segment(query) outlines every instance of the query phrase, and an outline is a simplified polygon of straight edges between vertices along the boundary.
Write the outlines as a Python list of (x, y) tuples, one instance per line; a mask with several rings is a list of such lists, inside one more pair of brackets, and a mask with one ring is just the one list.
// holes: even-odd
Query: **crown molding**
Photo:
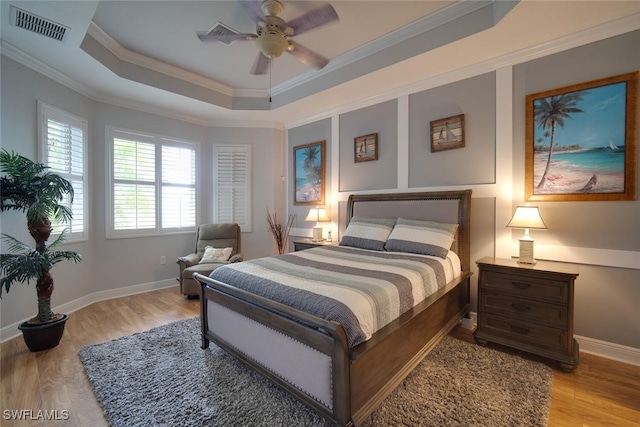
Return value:
[(345, 113), (397, 98), (483, 74), (508, 66), (512, 66), (616, 36), (640, 29), (640, 12), (606, 23), (602, 24), (547, 42), (514, 52), (486, 60), (472, 65), (449, 71), (407, 85), (401, 88), (397, 88), (379, 93), (317, 114), (285, 123), (287, 129), (293, 128), (327, 118), (333, 115)]
[(138, 53), (127, 49), (116, 41), (96, 24), (91, 22), (87, 31), (87, 35), (91, 36), (94, 40), (110, 52), (119, 60), (125, 62), (169, 76), (191, 84), (195, 84), (231, 97), (264, 97), (268, 96), (267, 90), (253, 89), (240, 89), (234, 88), (211, 79), (164, 62)]
[(118, 96), (113, 96), (92, 90), (46, 64), (38, 60), (4, 40), (0, 40), (0, 55), (7, 57), (28, 68), (94, 101), (151, 114), (188, 123), (208, 127), (266, 128), (271, 128), (279, 130), (285, 129), (283, 123), (276, 121), (244, 120), (208, 120), (185, 114), (176, 111), (150, 105), (145, 103), (128, 100)]
[(321, 70), (310, 70), (272, 88), (272, 96), (276, 96), (317, 79), (374, 54), (397, 45), (425, 32), (444, 25), (468, 14), (493, 4), (496, 0), (482, 0), (476, 1), (456, 2), (435, 13), (425, 16), (406, 26), (395, 30), (375, 40), (370, 41), (364, 45), (343, 54), (333, 59)]
[(29, 55), (10, 43), (2, 39), (0, 42), (0, 54), (5, 56), (32, 70), (49, 78), (91, 99), (95, 99), (97, 95), (96, 92), (72, 79), (41, 61)]

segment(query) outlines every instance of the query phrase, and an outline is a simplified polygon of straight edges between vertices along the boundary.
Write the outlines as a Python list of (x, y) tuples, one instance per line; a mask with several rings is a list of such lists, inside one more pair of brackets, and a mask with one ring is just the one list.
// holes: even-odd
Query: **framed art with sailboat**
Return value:
[(431, 152), (435, 152), (465, 147), (464, 128), (464, 114), (454, 116), (433, 121), (430, 122), (431, 138)]
[(378, 134), (376, 133), (358, 137), (354, 139), (354, 162), (358, 163), (359, 162), (378, 160)]
[(525, 192), (525, 200), (530, 201), (636, 200), (638, 119), (638, 71), (533, 94), (526, 95)]

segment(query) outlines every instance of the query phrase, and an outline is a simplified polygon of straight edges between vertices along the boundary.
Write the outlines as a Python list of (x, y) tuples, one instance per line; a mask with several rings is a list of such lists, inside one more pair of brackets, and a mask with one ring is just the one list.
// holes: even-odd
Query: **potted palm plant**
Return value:
[(54, 283), (50, 270), (58, 262), (68, 260), (76, 263), (81, 261), (81, 256), (77, 252), (55, 250), (64, 240), (64, 232), (48, 247), (46, 243), (52, 232), (51, 219), (62, 222), (72, 219), (72, 211), (61, 203), (66, 196), (73, 200), (73, 187), (69, 181), (50, 171), (48, 167), (17, 154), (2, 150), (0, 154), (0, 171), (3, 175), (0, 179), (0, 212), (13, 210), (26, 213), (28, 231), (35, 241), (35, 248), (3, 233), (2, 238), (11, 253), (0, 254), (1, 263), (0, 294), (1, 298), (3, 289), (8, 293), (14, 283), (28, 283), (35, 279), (38, 305), (38, 315), (19, 326), (27, 345), (31, 351), (42, 351), (57, 346), (63, 334), (65, 322), (69, 317), (65, 314), (53, 314), (51, 307), (51, 297), (54, 287)]

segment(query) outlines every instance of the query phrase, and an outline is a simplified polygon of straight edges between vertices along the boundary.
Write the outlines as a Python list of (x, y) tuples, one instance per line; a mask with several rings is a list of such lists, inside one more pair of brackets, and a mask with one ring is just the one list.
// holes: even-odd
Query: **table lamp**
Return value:
[(518, 263), (534, 264), (537, 262), (534, 258), (534, 239), (530, 236), (529, 231), (530, 229), (547, 230), (547, 227), (540, 214), (538, 207), (534, 206), (517, 206), (512, 218), (507, 225), (507, 227), (523, 229), (525, 230), (524, 236), (519, 239), (519, 256)]
[(329, 218), (324, 208), (317, 207), (310, 209), (309, 213), (305, 219), (305, 221), (312, 221), (316, 222), (316, 226), (313, 229), (313, 233), (312, 242), (318, 242), (323, 240), (322, 236), (323, 232), (323, 228), (320, 226), (319, 222), (329, 221)]

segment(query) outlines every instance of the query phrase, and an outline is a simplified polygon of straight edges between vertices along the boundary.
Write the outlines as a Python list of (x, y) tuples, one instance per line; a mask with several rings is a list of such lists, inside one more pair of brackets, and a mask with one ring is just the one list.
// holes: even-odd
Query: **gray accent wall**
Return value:
[[(340, 147), (340, 155), (339, 172), (340, 178), (339, 191), (354, 191), (392, 189), (397, 188), (397, 166), (398, 152), (397, 148), (398, 116), (398, 108), (396, 99), (367, 107), (340, 115), (339, 121)], [(375, 133), (378, 133), (378, 160), (355, 163), (354, 150), (355, 138)]]
[(326, 202), (324, 206), (330, 218), (334, 218), (330, 208), (329, 198), (331, 193), (332, 183), (331, 171), (332, 167), (332, 153), (331, 122), (330, 118), (293, 128), (288, 130), (288, 145), (287, 156), (289, 169), (287, 182), (289, 183), (287, 190), (289, 196), (288, 213), (296, 216), (293, 228), (304, 229), (312, 229), (316, 224), (312, 222), (306, 222), (304, 221), (312, 206), (305, 205), (297, 206), (294, 203), (294, 187), (295, 185), (293, 149), (299, 146), (320, 141), (325, 141), (325, 196)]
[[(409, 188), (415, 188), (486, 183), (495, 183), (495, 100), (496, 94), (495, 73), (492, 72), (413, 94), (409, 96)], [(431, 152), (430, 122), (464, 114), (465, 146), (462, 148)], [(457, 166), (473, 164), (473, 167), (461, 168)]]
[[(535, 233), (536, 244), (558, 244), (573, 248), (590, 248), (595, 252), (602, 250), (631, 251), (636, 259), (634, 268), (617, 268), (604, 265), (580, 265), (580, 275), (576, 282), (575, 334), (640, 349), (640, 268), (640, 201), (622, 201), (536, 202), (550, 231)], [(513, 70), (514, 94), (514, 123), (513, 166), (515, 183), (524, 183), (525, 95), (640, 70), (640, 31), (635, 31), (531, 61), (515, 66)], [(513, 197), (513, 207), (524, 202), (524, 189), (519, 185)], [(635, 187), (640, 189), (640, 173)]]
[[(435, 86), (373, 105), (333, 114), (334, 121), (322, 120), (324, 132), (340, 134), (337, 178), (339, 182), (333, 184), (335, 204), (340, 212), (334, 220), (337, 231), (344, 231), (347, 198), (349, 194), (362, 192), (423, 191), (468, 188), (473, 190), (471, 234), (472, 238), (471, 256), (473, 261), (485, 256), (517, 256), (522, 230), (511, 231), (505, 227), (515, 207), (524, 202), (525, 98), (528, 94), (640, 70), (640, 30), (588, 44), (498, 70)], [(532, 232), (536, 245), (536, 258), (577, 264), (580, 274), (576, 282), (575, 299), (575, 334), (598, 349), (611, 345), (616, 352), (618, 347), (640, 349), (640, 311), (636, 308), (640, 302), (640, 201), (612, 202), (536, 202), (549, 228), (549, 232)], [(430, 150), (429, 122), (458, 114), (465, 114), (466, 147), (434, 153)], [(380, 160), (357, 164), (353, 160), (353, 137), (379, 132)], [(472, 311), (477, 309), (477, 267), (472, 264)], [(512, 99), (501, 99), (498, 94), (508, 94)], [(510, 111), (505, 115), (505, 104)]]

